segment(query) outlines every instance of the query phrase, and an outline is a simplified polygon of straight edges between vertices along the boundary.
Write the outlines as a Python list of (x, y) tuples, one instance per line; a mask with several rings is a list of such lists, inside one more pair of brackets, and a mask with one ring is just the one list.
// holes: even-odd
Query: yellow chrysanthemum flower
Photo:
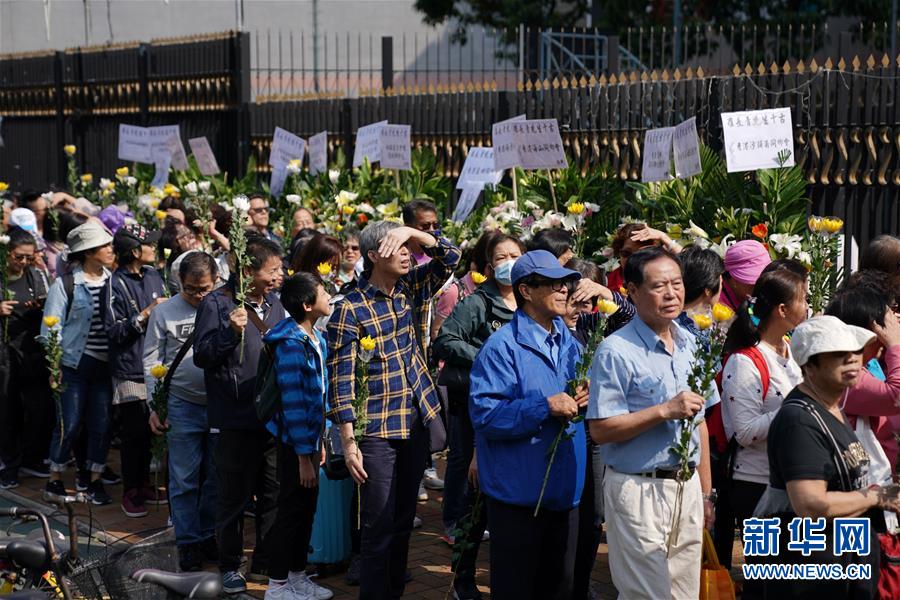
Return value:
[(734, 311), (729, 307), (725, 305), (720, 303), (716, 303), (712, 309), (712, 315), (716, 322), (726, 322), (734, 317)]
[(63, 149), (66, 155), (70, 156), (74, 156), (76, 152), (76, 146), (74, 145), (69, 144), (64, 146)]
[(600, 299), (597, 303), (597, 308), (599, 312), (607, 316), (610, 316), (619, 310), (619, 306), (613, 301), (604, 299)]
[(352, 215), (355, 210), (355, 208), (349, 205), (345, 205), (341, 209), (344, 215), (348, 215), (346, 216)]
[(166, 212), (161, 210), (157, 210), (155, 213), (156, 218), (161, 221), (165, 220), (166, 216), (167, 218), (167, 214)]
[(317, 271), (322, 277), (326, 277), (330, 275), (332, 271), (331, 265), (327, 263), (323, 262), (317, 266)]
[(9, 187), (9, 184), (5, 182), (0, 181), (0, 193), (7, 191)]
[(294, 275), (295, 271), (292, 269), (287, 269), (287, 273), (289, 277)]
[(817, 216), (811, 216), (808, 220), (808, 225), (810, 230), (814, 232), (818, 232), (822, 231), (823, 219)]
[(366, 336), (361, 338), (359, 343), (361, 348), (366, 351), (371, 351), (375, 349), (376, 344), (374, 340), (371, 336)]
[(163, 193), (167, 196), (179, 196), (180, 192), (178, 188), (174, 185), (170, 183), (166, 183), (163, 189)]
[(46, 327), (52, 328), (59, 324), (60, 320), (57, 316), (48, 315), (43, 318), (43, 322)]
[(707, 315), (703, 314), (697, 314), (692, 317), (696, 325), (700, 330), (704, 330), (708, 329), (712, 326), (713, 322), (711, 317)]
[(567, 213), (576, 215), (581, 214), (585, 211), (585, 204), (578, 202), (574, 202), (567, 207)]
[(473, 271), (471, 275), (472, 280), (476, 285), (480, 285), (487, 280), (486, 276), (478, 272)]
[(91, 183), (93, 179), (93, 178), (92, 174), (88, 173), (87, 173), (80, 176), (80, 179), (82, 183)]
[(116, 175), (120, 177), (127, 177), (129, 174), (129, 168), (126, 166), (125, 166), (118, 168), (116, 171)]
[(165, 365), (161, 364), (157, 364), (150, 369), (150, 373), (153, 377), (157, 379), (161, 379), (165, 377), (167, 373), (168, 369)]
[(164, 258), (168, 259), (171, 256), (172, 250), (171, 248), (164, 248), (163, 251)]
[(827, 217), (822, 219), (822, 226), (823, 230), (831, 234), (836, 233), (842, 229), (844, 223), (841, 219), (834, 217)]

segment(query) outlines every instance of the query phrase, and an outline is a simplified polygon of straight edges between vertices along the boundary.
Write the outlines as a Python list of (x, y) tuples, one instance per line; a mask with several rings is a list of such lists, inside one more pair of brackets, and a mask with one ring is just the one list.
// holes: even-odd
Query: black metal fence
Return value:
[(249, 58), (248, 34), (227, 33), (179, 40), (157, 40), (150, 43), (75, 49), (27, 56), (0, 57), (0, 110), (4, 145), (0, 150), (0, 173), (13, 187), (40, 186), (65, 181), (65, 160), (61, 148), (66, 144), (76, 144), (79, 167), (85, 172), (113, 173), (117, 162), (118, 125), (124, 123), (146, 126), (180, 124), (182, 139), (206, 135), (225, 168), (234, 169), (245, 162), (248, 148)]

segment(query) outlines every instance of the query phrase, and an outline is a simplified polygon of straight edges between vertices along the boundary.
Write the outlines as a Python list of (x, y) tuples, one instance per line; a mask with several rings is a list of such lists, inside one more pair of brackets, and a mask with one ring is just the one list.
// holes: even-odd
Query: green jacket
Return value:
[(480, 286), (474, 293), (463, 299), (455, 306), (450, 316), (445, 320), (437, 337), (433, 343), (432, 349), (435, 357), (445, 361), (445, 371), (449, 366), (454, 370), (469, 372), (477, 354), (489, 336), (512, 319), (513, 311), (508, 308), (502, 298), (496, 285), (492, 280)]

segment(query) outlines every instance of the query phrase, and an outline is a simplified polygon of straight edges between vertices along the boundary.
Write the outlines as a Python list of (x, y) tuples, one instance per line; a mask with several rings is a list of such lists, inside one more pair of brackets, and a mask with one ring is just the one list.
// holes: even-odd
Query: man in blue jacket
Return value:
[(265, 575), (268, 567), (264, 539), (274, 520), (278, 488), (276, 469), (276, 452), (274, 440), (257, 417), (253, 401), (259, 356), (263, 345), (263, 334), (285, 317), (285, 312), (274, 291), (282, 277), (281, 247), (258, 235), (248, 234), (247, 252), (251, 264), (244, 272), (251, 282), (244, 306), (236, 306), (234, 299), (234, 279), (205, 298), (199, 307), (195, 323), (194, 364), (204, 370), (208, 402), (209, 427), (219, 433), (215, 454), (218, 503), (216, 525), (224, 592), (231, 594), (246, 591), (246, 582), (238, 570), (243, 553), (243, 511), (252, 494), (256, 495), (256, 545), (250, 569), (251, 575)]
[[(586, 467), (586, 443), (583, 425), (569, 423), (588, 402), (587, 387), (580, 387), (574, 398), (566, 392), (568, 380), (573, 379), (582, 348), (569, 331), (561, 317), (566, 313), (567, 299), (580, 277), (578, 272), (563, 268), (550, 252), (535, 249), (518, 259), (511, 273), (518, 308), (511, 321), (488, 339), (475, 359), (471, 374), (470, 413), (475, 434), (480, 487), (487, 498), (487, 512), (491, 530), (491, 593), (495, 600), (568, 599), (572, 589), (579, 500), (582, 494)], [(534, 516), (551, 447), (562, 426), (567, 428), (559, 444), (537, 516)]]

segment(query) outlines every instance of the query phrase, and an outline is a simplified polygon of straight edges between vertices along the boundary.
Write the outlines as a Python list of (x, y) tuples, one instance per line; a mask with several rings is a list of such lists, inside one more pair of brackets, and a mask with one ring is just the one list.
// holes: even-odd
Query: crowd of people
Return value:
[[(780, 563), (871, 564), (873, 577), (860, 580), (746, 580), (742, 597), (877, 598), (879, 552), (835, 556), (830, 549), (804, 553), (789, 545), (792, 517), (870, 517), (873, 549), (880, 534), (895, 532), (900, 504), (894, 478), (900, 427), (900, 238), (876, 237), (820, 316), (808, 314), (808, 269), (796, 260), (774, 260), (757, 240), (738, 241), (724, 253), (680, 244), (645, 224), (623, 225), (611, 245), (620, 266), (608, 274), (576, 250), (572, 235), (561, 228), (542, 230), (528, 240), (489, 230), (465, 254), (442, 234), (439, 210), (425, 199), (406, 204), (401, 223), (388, 220), (343, 229), (340, 239), (318, 232), (314, 214), (298, 207), (289, 240), (271, 233), (267, 197), (253, 195), (245, 224), (248, 292), (239, 302), (230, 231), (232, 213), (216, 206), (207, 227), (176, 196), (162, 200), (160, 229), (149, 231), (112, 206), (101, 210), (61, 192), (24, 191), (3, 207), (7, 264), (0, 313), (4, 337), (0, 383), (0, 488), (13, 489), (23, 477), (46, 477), (46, 498), (82, 491), (96, 506), (118, 501), (127, 517), (143, 518), (149, 505), (168, 504), (182, 571), (218, 564), (226, 594), (246, 591), (246, 577), (268, 582), (267, 599), (328, 599), (334, 594), (306, 575), (322, 465), (338, 458), (357, 486), (346, 520), (353, 533), (353, 558), (347, 576), (364, 600), (401, 598), (408, 580), (409, 541), (424, 488), (442, 490), (444, 539), (455, 546), (453, 592), (458, 600), (479, 599), (475, 567), (482, 540), (490, 539), (490, 594), (497, 599), (591, 599), (590, 579), (603, 531), (607, 537), (612, 581), (622, 598), (698, 598), (703, 528), (711, 530), (720, 562), (730, 568), (736, 537), (748, 519), (780, 517)], [(718, 383), (704, 396), (688, 385), (696, 357), (710, 348), (710, 331), (701, 323), (720, 303), (731, 308)], [(60, 373), (47, 368), (45, 342), (56, 329), (63, 345)], [(242, 568), (247, 510), (254, 514), (256, 538), (248, 569)], [(685, 423), (692, 423), (685, 465), (672, 450)], [(273, 414), (262, 420), (259, 408), (268, 383), (278, 391)], [(112, 444), (119, 446), (121, 477), (106, 464)], [(447, 446), (443, 481), (432, 457)], [(582, 356), (597, 332), (605, 336), (593, 356)], [(162, 388), (166, 409), (161, 417), (151, 400)], [(164, 465), (150, 449), (166, 437)], [(151, 469), (163, 469), (165, 488), (152, 484)], [(583, 360), (591, 361), (586, 380), (578, 379)], [(121, 495), (112, 499), (106, 488), (121, 483)]]

